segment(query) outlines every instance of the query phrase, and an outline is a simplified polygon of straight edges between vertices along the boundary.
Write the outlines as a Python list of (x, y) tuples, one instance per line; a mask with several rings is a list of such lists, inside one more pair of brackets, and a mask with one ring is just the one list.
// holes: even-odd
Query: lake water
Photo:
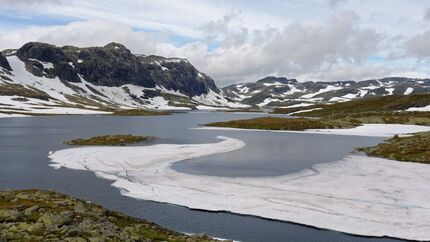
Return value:
[(109, 134), (118, 134), (151, 135), (159, 138), (145, 144), (166, 143), (205, 143), (218, 142), (215, 136), (222, 135), (242, 140), (247, 144), (244, 148), (231, 152), (178, 162), (172, 168), (185, 173), (219, 176), (278, 176), (308, 168), (317, 163), (339, 160), (355, 147), (374, 145), (383, 139), (353, 136), (339, 136), (308, 134), (240, 131), (203, 130), (193, 129), (202, 123), (257, 117), (262, 114), (250, 114), (194, 112), (176, 114), (169, 116), (133, 117), (101, 116), (65, 116), (0, 119), (0, 189), (23, 189), (34, 188), (51, 189), (84, 199), (90, 200), (111, 209), (123, 212), (129, 215), (153, 221), (161, 225), (181, 232), (194, 233), (206, 232), (212, 236), (245, 241), (397, 241), (389, 238), (370, 238), (353, 236), (333, 231), (317, 229), (296, 224), (221, 212), (217, 213), (193, 210), (174, 205), (152, 202), (121, 196), (118, 190), (110, 186), (110, 181), (98, 178), (91, 172), (65, 169), (55, 170), (49, 166), (48, 152), (68, 148), (62, 142), (70, 139)]

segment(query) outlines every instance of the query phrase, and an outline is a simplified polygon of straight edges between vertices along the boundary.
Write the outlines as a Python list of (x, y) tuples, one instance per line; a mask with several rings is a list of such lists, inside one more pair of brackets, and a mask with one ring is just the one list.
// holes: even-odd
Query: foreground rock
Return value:
[(112, 241), (215, 241), (205, 235), (199, 236), (189, 236), (162, 228), (154, 223), (129, 217), (117, 212), (110, 211), (103, 208), (90, 202), (77, 199), (51, 191), (33, 190), (22, 190), (18, 191), (0, 191), (0, 241)]

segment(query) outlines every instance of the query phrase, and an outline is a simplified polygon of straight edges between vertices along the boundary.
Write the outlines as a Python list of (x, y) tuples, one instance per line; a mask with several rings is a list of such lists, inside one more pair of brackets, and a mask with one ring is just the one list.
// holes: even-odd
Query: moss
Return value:
[(117, 110), (112, 113), (112, 115), (123, 116), (145, 116), (162, 115), (170, 115), (171, 113), (172, 112), (162, 111), (155, 111), (140, 109), (128, 109), (126, 110)]
[(345, 128), (350, 128), (355, 127), (361, 125), (361, 123), (357, 121), (333, 120), (301, 118), (292, 118), (270, 117), (260, 117), (262, 118), (257, 118), (242, 120), (236, 120), (224, 122), (218, 122), (206, 124), (206, 126), (217, 127), (241, 128), (248, 129), (280, 130), (290, 130), (301, 131), (307, 129), (322, 129)]
[(97, 136), (86, 139), (74, 139), (69, 141), (65, 141), (64, 143), (70, 145), (121, 145), (132, 144), (150, 140), (154, 138), (150, 136), (134, 136), (129, 134), (127, 135), (111, 135)]
[(64, 241), (70, 238), (75, 239), (81, 238), (87, 241), (96, 237), (101, 241), (166, 241), (170, 242), (189, 241), (203, 242), (216, 241), (206, 236), (190, 236), (176, 232), (163, 228), (156, 224), (148, 221), (130, 217), (118, 212), (107, 210), (100, 206), (93, 203), (75, 198), (51, 191), (46, 191), (34, 189), (32, 190), (18, 190), (0, 191), (0, 241)]
[(356, 150), (364, 152), (368, 155), (402, 161), (425, 163), (430, 164), (430, 132), (423, 132), (421, 133), (417, 133), (411, 136), (402, 137), (396, 136), (387, 140), (386, 141), (375, 146), (369, 147), (359, 148)]

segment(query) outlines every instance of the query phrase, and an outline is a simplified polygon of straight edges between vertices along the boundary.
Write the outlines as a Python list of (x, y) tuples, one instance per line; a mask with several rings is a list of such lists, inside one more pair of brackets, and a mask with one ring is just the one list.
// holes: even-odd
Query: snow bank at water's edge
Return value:
[(51, 153), (52, 166), (57, 168), (64, 167), (73, 169), (94, 171), (98, 176), (114, 181), (113, 186), (120, 188), (123, 195), (141, 199), (176, 204), (192, 208), (214, 211), (225, 211), (293, 222), (360, 235), (377, 236), (387, 236), (417, 240), (430, 240), (430, 166), (423, 164), (399, 162), (385, 159), (351, 155), (340, 161), (319, 164), (300, 172), (277, 177), (243, 177), (237, 178), (193, 175), (180, 173), (170, 168), (173, 163), (182, 160), (236, 150), (245, 145), (241, 140), (224, 137), (218, 137), (224, 140), (218, 143), (185, 145), (173, 144), (163, 144), (139, 147), (87, 147), (66, 149)]

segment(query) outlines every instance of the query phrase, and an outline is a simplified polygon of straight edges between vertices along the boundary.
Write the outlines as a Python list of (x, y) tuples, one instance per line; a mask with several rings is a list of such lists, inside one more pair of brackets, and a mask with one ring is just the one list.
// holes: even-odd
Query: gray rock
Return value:
[(0, 222), (11, 222), (18, 221), (21, 216), (20, 212), (15, 210), (0, 210)]
[(77, 213), (86, 213), (87, 211), (86, 207), (85, 206), (82, 202), (77, 202), (74, 207), (74, 212)]
[(37, 212), (39, 210), (39, 206), (35, 205), (35, 206), (30, 207), (24, 210), (24, 215), (26, 216), (30, 216), (33, 212)]
[(37, 221), (46, 225), (60, 226), (70, 221), (70, 218), (66, 216), (62, 215), (53, 214), (45, 213)]
[(0, 67), (2, 67), (9, 71), (12, 71), (12, 68), (11, 68), (9, 63), (4, 55), (0, 52)]

